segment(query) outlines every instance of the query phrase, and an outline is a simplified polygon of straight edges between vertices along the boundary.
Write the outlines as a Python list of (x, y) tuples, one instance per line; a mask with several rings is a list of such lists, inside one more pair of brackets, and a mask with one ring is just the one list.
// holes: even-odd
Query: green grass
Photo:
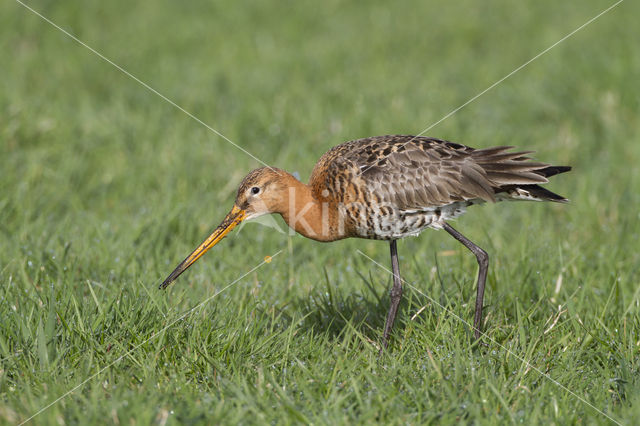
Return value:
[[(488, 347), (473, 347), (467, 321), (472, 321), (476, 265), (473, 256), (445, 233), (431, 231), (399, 243), (401, 270), (409, 284), (389, 350), (379, 361), (376, 350), (387, 309), (391, 276), (357, 251), (389, 266), (387, 243), (353, 239), (325, 245), (250, 223), (207, 254), (165, 293), (156, 286), (229, 210), (241, 177), (260, 164), (13, 1), (0, 3), (0, 404), (0, 421), (18, 423), (65, 395), (31, 421), (36, 424), (130, 424), (295, 423), (338, 424), (503, 423), (606, 424), (611, 422), (576, 396), (626, 425), (640, 421), (640, 183), (638, 3), (626, 1), (427, 133), (477, 147), (509, 145), (536, 150), (538, 160), (574, 166), (573, 172), (554, 178), (549, 188), (573, 200), (569, 205), (515, 203), (473, 207), (455, 226), (491, 254), (485, 313)], [(57, 2), (34, 0), (27, 3), (267, 163), (308, 176), (321, 153), (344, 140), (387, 133), (418, 133), (607, 7), (613, 1), (527, 2), (492, 1), (369, 3), (301, 1), (291, 5), (261, 2)], [(280, 251), (273, 260), (238, 280), (265, 258)]]

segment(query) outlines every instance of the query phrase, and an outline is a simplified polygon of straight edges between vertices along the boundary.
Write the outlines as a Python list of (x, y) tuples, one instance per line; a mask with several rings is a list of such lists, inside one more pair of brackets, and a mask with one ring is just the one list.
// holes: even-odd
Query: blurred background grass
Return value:
[[(609, 420), (508, 353), (506, 347), (617, 420), (631, 424), (639, 418), (638, 402), (640, 176), (639, 105), (638, 4), (628, 0), (427, 133), (479, 148), (508, 144), (535, 151), (541, 161), (574, 166), (572, 173), (555, 178), (549, 188), (572, 199), (571, 205), (504, 204), (472, 208), (456, 227), (490, 252), (492, 260), (486, 300), (486, 331), (497, 343), (478, 350), (471, 349), (469, 329), (417, 291), (408, 290), (389, 354), (379, 363), (375, 352), (386, 310), (390, 276), (358, 253), (357, 248), (387, 266), (387, 244), (357, 239), (324, 245), (251, 223), (216, 247), (164, 294), (155, 287), (230, 209), (238, 182), (257, 162), (13, 1), (0, 3), (0, 233), (0, 419), (8, 424), (24, 420), (106, 366), (116, 363), (34, 419), (36, 423), (169, 422), (395, 423), (511, 421), (605, 423)], [(379, 134), (418, 133), (613, 3), (604, 1), (464, 2), (343, 2), (132, 2), (29, 1), (29, 5), (268, 164), (299, 172), (305, 181), (319, 155), (342, 141)], [(457, 242), (439, 232), (400, 242), (401, 270), (408, 281), (463, 319), (471, 321), (476, 261)], [(148, 338), (280, 249), (283, 253), (147, 343)]]

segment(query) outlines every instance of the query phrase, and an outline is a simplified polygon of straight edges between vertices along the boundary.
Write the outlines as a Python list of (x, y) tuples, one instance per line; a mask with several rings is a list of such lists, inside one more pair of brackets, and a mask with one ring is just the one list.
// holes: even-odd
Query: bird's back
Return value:
[(310, 181), (313, 191), (320, 197), (327, 196), (342, 210), (348, 230), (355, 236), (378, 239), (392, 239), (416, 234), (428, 227), (441, 227), (442, 221), (462, 214), (469, 205), (481, 202), (514, 199), (564, 202), (565, 198), (543, 188), (539, 184), (546, 183), (549, 176), (570, 170), (570, 167), (556, 167), (533, 161), (527, 156), (530, 152), (510, 152), (508, 147), (478, 149), (438, 139), (405, 135), (389, 135), (349, 141), (335, 147), (323, 155), (314, 168)]

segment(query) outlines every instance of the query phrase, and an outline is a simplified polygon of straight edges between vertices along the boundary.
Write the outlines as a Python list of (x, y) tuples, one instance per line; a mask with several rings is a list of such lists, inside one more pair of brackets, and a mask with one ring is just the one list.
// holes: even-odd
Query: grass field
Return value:
[[(214, 248), (164, 293), (156, 287), (186, 254), (202, 241), (230, 209), (241, 177), (260, 163), (12, 0), (0, 2), (0, 419), (1, 423), (67, 424), (255, 424), (452, 423), (636, 424), (640, 419), (640, 77), (638, 2), (625, 1), (426, 133), (476, 147), (507, 145), (536, 150), (537, 160), (575, 167), (571, 173), (555, 177), (549, 188), (571, 199), (570, 205), (515, 203), (474, 207), (454, 225), (491, 254), (485, 305), (486, 348), (473, 346), (468, 322), (472, 321), (476, 264), (472, 255), (444, 232), (430, 231), (399, 243), (400, 267), (408, 286), (388, 353), (378, 360), (377, 349), (387, 308), (391, 276), (365, 256), (389, 267), (387, 243), (352, 239), (326, 245), (250, 223)], [(607, 8), (614, 1), (461, 2), (294, 2), (104, 2), (28, 0), (29, 5), (264, 162), (299, 173), (305, 181), (319, 155), (342, 141), (379, 134), (418, 133)]]

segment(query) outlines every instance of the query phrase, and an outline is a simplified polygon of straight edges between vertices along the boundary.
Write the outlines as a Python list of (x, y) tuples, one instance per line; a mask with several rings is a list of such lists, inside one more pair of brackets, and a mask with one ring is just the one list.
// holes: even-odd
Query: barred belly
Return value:
[(410, 210), (401, 210), (390, 207), (374, 207), (363, 205), (357, 207), (343, 208), (344, 213), (350, 223), (350, 228), (355, 230), (356, 237), (380, 240), (392, 240), (410, 236), (417, 236), (424, 230), (428, 228), (442, 229), (444, 221), (458, 217), (466, 212), (466, 207), (476, 203), (476, 200), (471, 201), (456, 202), (439, 207)]

